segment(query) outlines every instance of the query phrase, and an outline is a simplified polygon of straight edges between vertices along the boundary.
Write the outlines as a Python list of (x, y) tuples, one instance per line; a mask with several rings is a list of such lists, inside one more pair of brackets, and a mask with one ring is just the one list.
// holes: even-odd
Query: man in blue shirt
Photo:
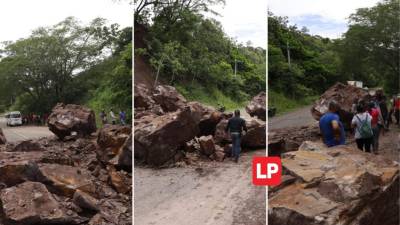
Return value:
[(320, 119), (319, 124), (320, 130), (322, 134), (324, 143), (329, 147), (332, 147), (337, 145), (341, 145), (345, 144), (345, 133), (343, 125), (341, 122), (337, 113), (339, 109), (339, 106), (336, 101), (331, 101), (329, 104), (328, 109), (329, 111), (323, 115)]

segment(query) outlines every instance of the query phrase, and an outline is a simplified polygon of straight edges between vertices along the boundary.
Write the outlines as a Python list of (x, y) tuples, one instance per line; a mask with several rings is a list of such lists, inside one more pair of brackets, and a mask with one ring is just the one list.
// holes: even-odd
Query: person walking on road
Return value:
[(121, 125), (126, 125), (126, 113), (122, 110), (120, 110), (119, 115), (119, 117)]
[(107, 123), (107, 113), (106, 115), (105, 110), (102, 110), (100, 113), (100, 118), (102, 122), (103, 125), (106, 125)]
[(377, 153), (379, 145), (379, 138), (381, 129), (380, 123), (382, 123), (381, 118), (381, 114), (374, 102), (371, 102), (368, 107), (368, 112), (371, 117), (371, 125), (373, 136), (372, 148), (374, 153)]
[(247, 132), (247, 129), (245, 120), (240, 117), (240, 112), (239, 110), (235, 110), (234, 115), (234, 117), (230, 118), (227, 125), (226, 130), (226, 131), (230, 133), (232, 140), (232, 155), (236, 163), (238, 163), (239, 157), (241, 150), (241, 139), (242, 133), (243, 131)]
[(396, 124), (399, 125), (400, 125), (400, 94), (395, 98), (394, 99), (393, 107), (394, 109), (394, 115), (396, 120)]
[(373, 134), (371, 122), (372, 122), (372, 116), (367, 112), (366, 111), (364, 106), (362, 105), (358, 105), (357, 108), (357, 113), (353, 118), (351, 124), (352, 128), (355, 129), (355, 137), (357, 145), (358, 148), (363, 151), (364, 150), (367, 152), (371, 152), (371, 147), (373, 143)]
[(114, 112), (113, 113), (113, 109), (110, 109), (110, 112), (109, 112), (111, 120), (111, 122), (114, 126), (116, 123), (116, 119), (117, 119)]
[(335, 101), (331, 101), (328, 106), (328, 112), (323, 115), (320, 119), (319, 124), (320, 130), (323, 138), (323, 142), (329, 147), (337, 146), (338, 145), (344, 145), (345, 143), (345, 134), (344, 127), (337, 113), (340, 109), (338, 103)]

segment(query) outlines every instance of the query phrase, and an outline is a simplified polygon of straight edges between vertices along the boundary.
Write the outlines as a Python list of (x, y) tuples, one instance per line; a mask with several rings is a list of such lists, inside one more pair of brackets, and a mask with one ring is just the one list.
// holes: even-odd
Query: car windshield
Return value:
[(11, 114), (10, 117), (13, 118), (19, 118), (22, 116), (19, 114)]

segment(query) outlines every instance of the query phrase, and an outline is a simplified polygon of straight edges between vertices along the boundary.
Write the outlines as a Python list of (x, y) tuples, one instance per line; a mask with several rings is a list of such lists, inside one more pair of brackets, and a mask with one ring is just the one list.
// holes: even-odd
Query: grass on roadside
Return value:
[(175, 85), (176, 89), (189, 101), (197, 101), (203, 104), (218, 108), (218, 104), (225, 106), (226, 110), (229, 111), (236, 109), (245, 107), (247, 103), (246, 101), (238, 101), (226, 95), (222, 92), (216, 88), (208, 88), (198, 85), (193, 85), (189, 87), (185, 87), (181, 85)]
[(282, 94), (275, 91), (269, 90), (268, 95), (268, 105), (271, 107), (275, 107), (277, 111), (277, 115), (280, 115), (308, 105), (314, 102), (318, 97), (316, 96), (310, 96), (300, 99), (293, 99), (289, 98)]

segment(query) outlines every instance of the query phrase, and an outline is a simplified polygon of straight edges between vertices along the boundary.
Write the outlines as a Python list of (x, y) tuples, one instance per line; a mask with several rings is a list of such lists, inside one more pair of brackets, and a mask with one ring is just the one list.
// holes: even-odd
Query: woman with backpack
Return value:
[(364, 106), (365, 105), (359, 104), (357, 107), (357, 112), (354, 116), (351, 124), (353, 129), (355, 129), (355, 137), (357, 145), (358, 148), (363, 151), (364, 150), (367, 152), (371, 152), (371, 148), (373, 141), (373, 134), (372, 127), (371, 123), (372, 119), (371, 115), (367, 112)]

